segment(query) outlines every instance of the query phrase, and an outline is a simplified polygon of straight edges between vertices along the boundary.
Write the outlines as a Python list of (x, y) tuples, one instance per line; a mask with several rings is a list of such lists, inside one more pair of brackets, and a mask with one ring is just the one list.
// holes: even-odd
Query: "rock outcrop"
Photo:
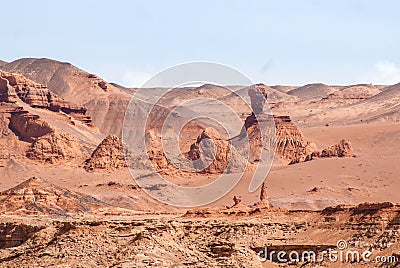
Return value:
[(241, 196), (239, 196), (235, 195), (233, 198), (234, 203), (233, 207), (237, 207), (238, 206), (242, 203), (242, 199)]
[[(16, 102), (7, 102), (7, 100), (0, 101), (0, 143), (7, 146), (2, 146), (0, 153), (0, 158), (7, 159), (13, 158), (28, 157), (29, 159), (53, 164), (65, 160), (70, 160), (74, 158), (83, 158), (84, 150), (81, 148), (87, 146), (80, 143), (77, 138), (73, 136), (76, 132), (70, 131), (74, 134), (67, 134), (63, 129), (70, 130), (70, 122), (65, 116), (59, 115), (55, 116), (56, 119), (50, 124), (40, 116), (43, 111), (36, 113), (39, 109), (35, 108), (27, 110), (24, 108), (22, 102), (18, 96)], [(11, 88), (11, 92), (15, 89)]]
[(349, 140), (341, 139), (338, 144), (334, 145), (322, 150), (323, 151), (314, 151), (306, 156), (305, 159), (299, 159), (299, 161), (293, 161), (288, 164), (295, 164), (300, 162), (313, 160), (313, 159), (317, 158), (321, 158), (342, 157), (355, 157), (352, 145)]
[(90, 158), (86, 160), (84, 168), (88, 171), (92, 171), (98, 169), (103, 169), (110, 170), (122, 168), (127, 166), (125, 158), (124, 147), (122, 142), (120, 138), (115, 135), (109, 135), (103, 140), (93, 152)]
[(92, 126), (91, 119), (90, 117), (86, 115), (86, 108), (70, 103), (59, 97), (48, 89), (45, 85), (40, 84), (28, 79), (19, 74), (0, 71), (0, 101), (11, 102), (15, 102), (18, 98), (32, 107), (37, 108), (42, 108), (57, 112), (64, 112), (89, 125)]
[[(368, 250), (373, 252), (369, 259), (374, 260), (376, 256), (397, 257), (382, 264), (381, 267), (399, 267), (399, 206), (374, 211), (374, 214), (353, 214), (351, 207), (328, 216), (318, 211), (294, 211), (264, 210), (254, 214), (244, 213), (242, 208), (217, 211), (213, 208), (199, 208), (189, 211), (184, 217), (165, 217), (158, 215), (143, 215), (139, 217), (120, 217), (116, 218), (102, 217), (68, 218), (47, 220), (28, 217), (0, 222), (0, 242), (2, 267), (41, 267), (69, 265), (75, 267), (108, 267), (112, 263), (117, 263), (123, 267), (146, 267), (150, 266), (169, 267), (312, 267), (320, 266), (325, 267), (332, 266), (332, 259), (327, 258), (326, 252), (337, 249), (338, 237), (346, 241), (347, 248), (345, 252), (364, 252)], [(344, 261), (342, 266), (361, 267), (376, 267), (377, 263), (363, 261)], [(284, 263), (278, 259), (278, 252), (286, 253), (285, 259), (292, 251), (293, 261)], [(315, 253), (315, 261), (312, 260), (313, 255), (308, 253)], [(325, 259), (319, 258), (325, 253)]]
[[(250, 151), (249, 154), (249, 161), (252, 162), (260, 161), (262, 151), (263, 147), (263, 142), (265, 143), (267, 141), (263, 141), (263, 137), (258, 120), (262, 120), (266, 118), (261, 116), (263, 115), (259, 115), (256, 117), (253, 112), (251, 115), (246, 118), (242, 132), (240, 135), (241, 136), (247, 135), (249, 142)], [(272, 134), (268, 136), (274, 136), (274, 133), (269, 133)]]
[(147, 146), (147, 154), (153, 166), (159, 171), (167, 170), (167, 169), (171, 168), (171, 166), (168, 161), (162, 149), (163, 148), (161, 139), (161, 135), (158, 131), (150, 129), (146, 132), (145, 138)]
[[(271, 148), (275, 148), (272, 143), (275, 143), (276, 154), (283, 160), (288, 163), (299, 162), (306, 160), (307, 156), (313, 152), (314, 145), (308, 141), (306, 139), (302, 133), (292, 122), (289, 116), (273, 116), (273, 119), (265, 119), (264, 116), (256, 116), (253, 114), (246, 119), (245, 124), (246, 131), (249, 139), (250, 147), (250, 161), (254, 162), (260, 160), (261, 151), (263, 147), (262, 143), (266, 144), (270, 144)], [(263, 141), (258, 120), (266, 120), (267, 129), (263, 130), (269, 132), (264, 134), (264, 138), (269, 138), (275, 136), (274, 140)], [(273, 133), (272, 125), (275, 124), (275, 133)]]
[(104, 90), (105, 91), (107, 91), (108, 87), (107, 83), (106, 82), (102, 80), (103, 81), (98, 82), (98, 86)]
[(101, 207), (106, 206), (106, 204), (90, 196), (74, 192), (55, 185), (43, 179), (33, 177), (10, 189), (0, 193), (0, 213), (13, 214), (30, 214), (53, 215), (67, 215), (70, 213), (88, 212)]
[(353, 149), (352, 145), (349, 140), (341, 139), (338, 144), (329, 147), (321, 151), (320, 155), (319, 156), (323, 158), (332, 157), (350, 157), (354, 156)]
[(12, 112), (10, 119), (9, 127), (21, 140), (29, 142), (33, 142), (35, 138), (37, 138), (50, 133), (54, 131), (54, 130), (47, 122), (42, 120), (38, 115), (34, 115), (25, 111), (20, 112)]
[(131, 99), (131, 95), (116, 87), (106, 82), (101, 78), (94, 74), (90, 74), (68, 63), (44, 58), (24, 58), (9, 63), (2, 66), (2, 70), (20, 73), (26, 77), (38, 83), (46, 85), (50, 90), (65, 100), (75, 104), (84, 106), (87, 110), (86, 115), (90, 115), (94, 123), (101, 133), (106, 135), (111, 134), (121, 135), (124, 115), (124, 112)]
[[(292, 122), (290, 116), (273, 116), (275, 127), (275, 134), (276, 138), (275, 142), (276, 146), (276, 152), (278, 156), (289, 164), (293, 164), (311, 160), (315, 157), (348, 157), (353, 156), (353, 150), (350, 142), (342, 139), (338, 144), (325, 149), (321, 152), (316, 152), (316, 146), (306, 139), (303, 134)], [(262, 137), (260, 127), (258, 120), (263, 120), (268, 123), (268, 115), (264, 115), (264, 104), (267, 99), (267, 91), (261, 86), (256, 85), (249, 88), (248, 94), (250, 96), (253, 113), (246, 118), (244, 126), (248, 136), (250, 144), (250, 162), (258, 161), (263, 147), (263, 143), (268, 142), (262, 140)], [(268, 133), (265, 137), (273, 135), (273, 133)]]
[(271, 206), (268, 199), (267, 185), (264, 181), (261, 186), (260, 196), (260, 200), (256, 203), (255, 202), (255, 206), (262, 208), (270, 208)]
[(267, 90), (265, 86), (261, 84), (257, 84), (259, 85), (254, 85), (249, 88), (248, 93), (249, 96), (251, 101), (251, 106), (253, 113), (257, 115), (262, 113), (264, 110), (264, 106), (266, 102), (267, 98)]
[(9, 85), (8, 80), (7, 80), (4, 78), (0, 77), (0, 102), (13, 103), (15, 103), (17, 100), (18, 99), (17, 94), (16, 94), (14, 89)]
[[(307, 141), (301, 132), (292, 122), (289, 116), (271, 116), (265, 113), (265, 103), (268, 97), (268, 91), (264, 85), (255, 85), (249, 88), (248, 92), (251, 102), (253, 113), (246, 118), (244, 126), (250, 143), (250, 161), (252, 162), (260, 160), (262, 150), (268, 143), (272, 149), (276, 144), (276, 152), (278, 156), (289, 163), (304, 161), (308, 155), (313, 152), (311, 143)], [(269, 133), (261, 133), (260, 125), (266, 128), (261, 131), (266, 131)], [(276, 140), (262, 140), (264, 139), (273, 137), (274, 135)], [(272, 128), (275, 123), (275, 134)], [(258, 122), (262, 120), (263, 126)]]
[[(12, 157), (27, 157), (32, 160), (52, 164), (65, 161), (70, 161), (75, 159), (82, 162), (87, 156), (87, 149), (94, 145), (87, 143), (82, 144), (82, 140), (79, 140), (75, 134), (80, 132), (71, 131), (69, 122), (62, 116), (58, 115), (60, 122), (56, 119), (54, 124), (51, 125), (37, 114), (32, 113), (25, 110), (16, 104), (4, 103), (0, 103), (0, 143), (4, 145), (0, 150), (0, 158), (8, 159)], [(92, 129), (82, 125), (82, 129), (90, 130)]]
[(79, 142), (76, 138), (66, 133), (59, 131), (53, 131), (34, 139), (27, 153), (27, 157), (33, 160), (37, 160), (52, 164), (56, 163), (63, 160), (70, 160), (74, 158), (82, 158), (83, 156)]
[[(342, 139), (338, 144), (325, 149), (321, 152), (316, 151), (316, 145), (307, 140), (302, 133), (293, 123), (289, 116), (271, 116), (264, 113), (264, 103), (266, 102), (268, 92), (263, 86), (256, 85), (249, 88), (248, 93), (251, 100), (251, 106), (253, 110), (252, 114), (246, 118), (244, 126), (247, 135), (249, 139), (250, 147), (249, 161), (254, 162), (259, 161), (263, 148), (266, 148), (269, 141), (272, 149), (273, 147), (272, 142), (275, 146), (276, 154), (283, 160), (289, 164), (293, 164), (311, 160), (315, 157), (346, 157), (353, 156), (353, 150), (350, 142)], [(262, 130), (269, 133), (261, 133), (260, 125), (259, 121), (263, 123), (262, 127), (266, 129)], [(270, 127), (274, 122), (275, 128), (275, 134)], [(275, 136), (275, 140), (262, 140), (267, 138)], [(305, 89), (310, 90), (306, 87)]]
[[(264, 98), (259, 98), (263, 95), (266, 100), (266, 96), (268, 96), (268, 104), (271, 105), (275, 105), (279, 103), (288, 102), (292, 103), (296, 101), (297, 97), (286, 94), (286, 93), (261, 83), (250, 86), (248, 89), (248, 94), (251, 99), (251, 102), (257, 105), (256, 103), (256, 102), (261, 100)], [(258, 105), (264, 105), (264, 103), (259, 103)], [(250, 96), (256, 93), (256, 96)], [(253, 109), (254, 112), (253, 104), (251, 105)], [(257, 114), (257, 108), (255, 111), (256, 111)]]
[(245, 171), (244, 170), (246, 166), (246, 162), (236, 150), (235, 148), (231, 146), (230, 142), (222, 138), (214, 128), (208, 127), (197, 138), (196, 142), (192, 144), (188, 153), (188, 158), (193, 161), (196, 169), (203, 173), (216, 174), (220, 174), (225, 172), (230, 173)]
[(306, 139), (303, 134), (292, 122), (289, 116), (275, 116), (274, 118), (276, 129), (276, 153), (283, 159), (290, 163), (297, 162), (301, 162), (306, 160), (307, 156), (313, 152), (313, 145), (308, 141)]
[[(90, 141), (86, 140), (84, 145), (80, 142), (85, 139), (86, 134), (95, 137), (97, 133), (92, 128), (91, 118), (86, 115), (86, 110), (84, 107), (75, 105), (64, 100), (52, 92), (45, 86), (30, 80), (19, 74), (0, 71), (0, 144), (7, 144), (7, 147), (0, 150), (0, 158), (21, 157), (27, 157), (31, 159), (53, 164), (61, 161), (81, 158), (81, 162), (85, 157), (87, 146), (93, 146)], [(80, 120), (88, 126), (80, 124), (76, 128), (72, 128), (77, 124), (73, 119)], [(78, 135), (81, 140), (78, 140)]]

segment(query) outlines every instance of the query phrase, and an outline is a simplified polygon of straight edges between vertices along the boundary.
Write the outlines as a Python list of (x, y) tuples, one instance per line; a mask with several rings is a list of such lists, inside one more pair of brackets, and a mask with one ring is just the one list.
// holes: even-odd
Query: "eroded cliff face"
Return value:
[(34, 108), (42, 108), (57, 112), (62, 112), (68, 114), (85, 123), (92, 126), (91, 119), (90, 117), (86, 115), (86, 108), (70, 103), (59, 97), (48, 89), (45, 85), (40, 84), (28, 79), (19, 74), (0, 71), (0, 101), (11, 102), (16, 102), (17, 98)]
[[(90, 119), (86, 114), (86, 109), (80, 106), (74, 105), (58, 97), (45, 86), (32, 81), (19, 74), (11, 73), (0, 71), (0, 141), (2, 149), (0, 151), (0, 158), (6, 159), (28, 157), (29, 159), (53, 164), (62, 161), (68, 161), (72, 160), (83, 161), (87, 156), (87, 148), (91, 141), (82, 142), (86, 134), (93, 135), (96, 131)], [(79, 135), (81, 140), (74, 136)]]
[(217, 210), (202, 209), (203, 214), (192, 211), (183, 216), (173, 216), (156, 218), (152, 215), (131, 217), (110, 218), (106, 216), (85, 218), (67, 218), (59, 219), (43, 218), (33, 221), (28, 218), (18, 218), (11, 221), (6, 218), (1, 218), (0, 266), (7, 267), (30, 266), (34, 263), (40, 266), (54, 266), (67, 263), (72, 266), (109, 266), (111, 262), (121, 266), (146, 267), (150, 265), (166, 267), (266, 267), (285, 266), (290, 265), (279, 260), (276, 255), (266, 261), (262, 258), (267, 246), (267, 252), (285, 251), (288, 255), (292, 250), (301, 254), (305, 251), (315, 251), (317, 261), (300, 260), (289, 263), (294, 267), (329, 267), (333, 265), (359, 267), (376, 267), (377, 263), (371, 262), (330, 262), (327, 256), (321, 260), (322, 251), (330, 249), (338, 251), (336, 243), (340, 240), (346, 241), (347, 247), (343, 252), (372, 250), (371, 260), (377, 256), (396, 256), (391, 262), (379, 263), (380, 267), (397, 267), (399, 263), (400, 235), (399, 206), (383, 204), (364, 204), (353, 207), (330, 208), (320, 211), (253, 210), (253, 214), (243, 213), (243, 209), (232, 208)]
[(63, 161), (73, 161), (71, 160), (83, 161), (87, 155), (86, 146), (82, 146), (81, 142), (75, 137), (51, 125), (37, 115), (22, 111), (17, 110), (6, 113), (1, 114), (1, 122), (0, 126), (1, 130), (0, 142), (4, 145), (0, 151), (0, 158), (8, 159), (25, 156), (29, 159), (46, 163), (53, 164)]
[(13, 87), (10, 86), (8, 80), (0, 76), (0, 102), (13, 103), (15, 103), (18, 99), (17, 95)]
[[(257, 116), (252, 113), (246, 120), (244, 125), (249, 139), (250, 147), (250, 161), (257, 161), (260, 159), (261, 151), (266, 147), (261, 144), (266, 144), (271, 149), (275, 149), (276, 157), (278, 157), (287, 163), (300, 162), (305, 161), (310, 154), (315, 150), (315, 145), (306, 139), (303, 134), (292, 122), (289, 116), (275, 116), (266, 119), (265, 116)], [(265, 120), (264, 125), (265, 123), (268, 127), (263, 130), (268, 132), (261, 134), (260, 125), (258, 120)], [(275, 129), (272, 129), (274, 124)]]
[(20, 113), (16, 112), (11, 114), (9, 125), (9, 127), (21, 140), (29, 142), (33, 142), (35, 138), (37, 138), (47, 134), (53, 132), (54, 130), (47, 122), (43, 120), (37, 115), (30, 114), (27, 112), (22, 112)]
[[(263, 148), (275, 149), (277, 156), (288, 163), (295, 161), (304, 161), (309, 154), (313, 151), (311, 143), (307, 141), (302, 133), (292, 122), (289, 116), (269, 115), (266, 110), (267, 101), (269, 101), (268, 88), (264, 85), (258, 84), (250, 87), (248, 92), (251, 102), (253, 113), (246, 118), (244, 126), (245, 127), (250, 144), (250, 161), (259, 161)], [(265, 132), (267, 133), (261, 133), (261, 131)]]
[(42, 58), (38, 59), (34, 58), (24, 58), (2, 66), (2, 70), (20, 73), (26, 77), (34, 81), (45, 85), (53, 92), (69, 102), (83, 106), (88, 110), (86, 115), (90, 115), (94, 123), (103, 135), (114, 134), (121, 137), (124, 113), (132, 96), (126, 93), (122, 90), (105, 81), (95, 74), (89, 73), (74, 66), (68, 63)]
[(275, 116), (274, 118), (276, 129), (276, 151), (279, 156), (290, 163), (296, 161), (300, 162), (306, 160), (307, 156), (311, 154), (316, 147), (307, 141), (303, 134), (292, 122), (289, 116)]

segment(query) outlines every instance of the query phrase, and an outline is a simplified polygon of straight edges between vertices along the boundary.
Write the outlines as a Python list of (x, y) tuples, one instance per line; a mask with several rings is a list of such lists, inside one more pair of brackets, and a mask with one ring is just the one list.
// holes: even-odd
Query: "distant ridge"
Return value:
[[(267, 100), (269, 104), (275, 104), (281, 102), (292, 102), (296, 101), (296, 97), (294, 96), (289, 95), (279, 89), (276, 89), (276, 87), (271, 87), (261, 83), (258, 83), (260, 84), (256, 84), (249, 87), (251, 87), (255, 86), (263, 88), (264, 92), (268, 93), (267, 94)], [(243, 88), (242, 90), (246, 89), (247, 88)]]
[(271, 86), (271, 88), (278, 90), (285, 93), (289, 93), (288, 92), (300, 87), (301, 86), (293, 86), (277, 85), (273, 85), (275, 86)]
[(356, 84), (358, 85), (353, 85), (347, 86), (328, 95), (327, 99), (328, 98), (333, 99), (331, 98), (342, 99), (347, 99), (360, 100), (369, 98), (380, 93), (381, 91), (379, 88), (373, 85), (367, 84)]
[(289, 95), (296, 96), (301, 100), (315, 99), (319, 99), (324, 98), (336, 91), (334, 88), (324, 84), (320, 83), (317, 83), (313, 84), (309, 84), (295, 89), (288, 92)]
[(384, 122), (389, 121), (396, 122), (400, 122), (400, 83), (388, 87), (383, 89), (382, 89), (380, 93), (367, 98), (362, 98), (358, 101), (349, 105), (341, 106), (335, 109), (330, 110), (325, 114), (315, 114), (309, 117), (309, 121), (329, 122), (339, 124), (371, 123), (374, 122)]

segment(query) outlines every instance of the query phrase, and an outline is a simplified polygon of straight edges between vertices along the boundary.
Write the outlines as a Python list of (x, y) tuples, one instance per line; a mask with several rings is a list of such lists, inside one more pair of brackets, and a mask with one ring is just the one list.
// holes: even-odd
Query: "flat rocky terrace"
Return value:
[[(38, 267), (94, 267), (98, 266), (115, 267), (262, 267), (285, 266), (290, 264), (280, 262), (275, 255), (270, 260), (262, 261), (263, 254), (257, 255), (268, 247), (269, 252), (276, 251), (296, 252), (313, 251), (320, 257), (324, 250), (336, 248), (338, 241), (346, 240), (346, 250), (372, 251), (371, 259), (377, 256), (384, 256), (398, 259), (400, 250), (400, 207), (387, 203), (379, 204), (363, 204), (356, 207), (341, 206), (328, 208), (322, 211), (290, 211), (271, 208), (271, 209), (236, 207), (223, 209), (202, 209), (192, 210), (183, 215), (171, 214), (146, 214), (127, 216), (101, 216), (82, 214), (55, 218), (44, 216), (8, 216), (4, 215), (0, 217), (0, 267), (26, 267), (34, 265)], [(290, 263), (292, 267), (314, 267), (318, 265), (325, 267), (346, 267), (350, 263), (331, 262), (326, 258), (320, 263), (302, 261)], [(352, 263), (353, 267), (397, 267), (400, 263), (392, 260), (382, 263)]]

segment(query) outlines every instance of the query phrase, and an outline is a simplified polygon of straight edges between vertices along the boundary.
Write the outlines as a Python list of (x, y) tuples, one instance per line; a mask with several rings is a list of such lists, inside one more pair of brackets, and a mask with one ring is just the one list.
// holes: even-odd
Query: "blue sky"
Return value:
[(254, 81), (270, 84), (300, 85), (315, 82), (321, 82), (329, 84), (376, 83), (392, 84), (400, 81), (400, 19), (398, 15), (400, 1), (380, 0), (307, 0), (255, 1), (183, 1), (74, 1), (28, 1), (14, 0), (1, 3), (1, 15), (2, 25), (0, 41), (0, 59), (10, 61), (23, 57), (45, 57), (69, 62), (87, 71), (98, 74), (109, 81), (116, 82), (126, 86), (139, 86), (152, 75), (170, 66), (190, 61), (210, 61), (228, 65), (242, 72)]

